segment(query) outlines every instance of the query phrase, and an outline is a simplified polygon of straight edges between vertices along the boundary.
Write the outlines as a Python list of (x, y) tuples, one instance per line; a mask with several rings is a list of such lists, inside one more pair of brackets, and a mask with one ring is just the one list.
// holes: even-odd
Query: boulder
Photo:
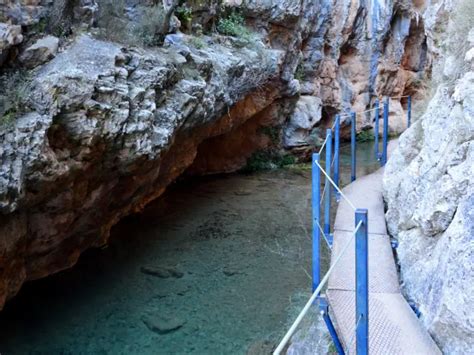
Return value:
[(21, 26), (5, 24), (6, 23), (0, 23), (0, 67), (7, 58), (9, 51), (11, 47), (19, 44), (23, 41), (23, 37), (22, 33)]
[(47, 36), (40, 39), (33, 44), (22, 52), (19, 58), (20, 62), (25, 66), (29, 68), (34, 68), (49, 61), (55, 57), (58, 51), (59, 41), (58, 37), (51, 36)]
[(321, 121), (322, 115), (322, 102), (320, 98), (313, 96), (301, 96), (297, 102), (295, 109), (288, 121), (284, 129), (284, 144), (285, 148), (301, 147), (311, 145), (310, 137), (312, 129)]

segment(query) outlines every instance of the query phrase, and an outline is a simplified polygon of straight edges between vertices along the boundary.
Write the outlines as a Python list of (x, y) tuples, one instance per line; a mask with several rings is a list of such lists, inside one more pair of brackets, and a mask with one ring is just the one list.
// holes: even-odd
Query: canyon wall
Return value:
[[(106, 244), (111, 226), (126, 215), (140, 210), (150, 201), (160, 196), (169, 184), (182, 174), (203, 174), (234, 171), (244, 166), (254, 152), (271, 147), (305, 155), (317, 144), (336, 112), (365, 109), (378, 97), (385, 95), (395, 97), (418, 92), (420, 80), (429, 74), (432, 60), (429, 28), (435, 24), (425, 22), (426, 9), (423, 1), (395, 1), (306, 0), (226, 1), (226, 12), (239, 11), (251, 32), (251, 36), (225, 36), (212, 30), (219, 12), (213, 1), (201, 2), (190, 10), (194, 19), (186, 26), (172, 16), (173, 1), (165, 1), (161, 9), (167, 11), (156, 38), (142, 38), (148, 46), (136, 46), (119, 36), (121, 28), (138, 28), (145, 19), (139, 9), (150, 5), (148, 1), (124, 1), (126, 19), (117, 16), (107, 20), (117, 26), (104, 38), (100, 28), (104, 14), (100, 1), (7, 0), (0, 4), (0, 61), (4, 81), (13, 72), (27, 74), (28, 94), (24, 96), (22, 85), (3, 86), (2, 96), (7, 97), (13, 88), (15, 104), (8, 109), (2, 108), (2, 124), (0, 130), (0, 307), (17, 293), (24, 281), (40, 278), (72, 266), (85, 249)], [(402, 103), (395, 98), (392, 102), (392, 132), (404, 130)], [(372, 122), (369, 116), (358, 116), (358, 130), (370, 129)]]
[(423, 115), (399, 138), (399, 145), (386, 167), (384, 179), (384, 193), (388, 209), (386, 217), (390, 233), (399, 240), (397, 252), (405, 294), (420, 310), (423, 323), (446, 354), (469, 354), (474, 348), (474, 300), (472, 296), (474, 292), (474, 2), (461, 0), (451, 15), (452, 20), (441, 39), (445, 49), (434, 68), (434, 85), (435, 93)]

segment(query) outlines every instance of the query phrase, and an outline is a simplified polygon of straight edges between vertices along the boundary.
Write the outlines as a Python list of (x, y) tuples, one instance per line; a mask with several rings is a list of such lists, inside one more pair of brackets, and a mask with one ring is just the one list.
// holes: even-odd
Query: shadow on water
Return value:
[[(148, 206), (142, 214), (129, 217), (114, 227), (108, 249), (86, 251), (75, 268), (44, 279), (26, 284), (18, 296), (8, 304), (0, 316), (0, 353), (5, 354), (243, 354), (250, 350), (254, 353), (268, 353), (284, 333), (309, 296), (310, 288), (311, 240), (310, 211), (310, 171), (303, 169), (285, 169), (245, 175), (238, 174), (202, 178), (176, 183), (159, 199)], [(374, 161), (370, 142), (358, 146), (358, 176), (372, 172), (379, 167)], [(343, 145), (341, 161), (343, 185), (349, 182), (350, 175), (350, 148)], [(324, 262), (327, 267), (328, 253), (326, 249)]]

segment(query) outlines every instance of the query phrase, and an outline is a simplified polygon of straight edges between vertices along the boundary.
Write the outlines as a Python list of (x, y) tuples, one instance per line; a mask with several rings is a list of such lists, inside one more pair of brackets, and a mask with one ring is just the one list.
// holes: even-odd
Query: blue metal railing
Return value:
[[(344, 350), (329, 316), (327, 301), (320, 294), (329, 277), (355, 238), (356, 315), (355, 334), (357, 355), (368, 354), (369, 340), (368, 319), (369, 315), (368, 300), (369, 289), (368, 280), (368, 209), (357, 209), (341, 190), (339, 186), (339, 169), (340, 123), (341, 115), (336, 115), (333, 127), (326, 130), (326, 138), (319, 152), (312, 155), (312, 218), (313, 222), (312, 245), (312, 288), (313, 294), (297, 318), (276, 349), (274, 353), (279, 355), (291, 338), (300, 322), (316, 300), (319, 300), (319, 305), (324, 319), (339, 354), (344, 354)], [(338, 198), (342, 197), (355, 212), (355, 227), (352, 237), (344, 246), (323, 278), (321, 280), (321, 235), (328, 242), (328, 246), (332, 247), (332, 239), (330, 222), (331, 192), (333, 187)], [(375, 111), (375, 158), (380, 161), (382, 166), (386, 164), (387, 160), (389, 108), (389, 98), (386, 98), (384, 103), (383, 120), (383, 131), (382, 154), (379, 153), (379, 100), (375, 100), (375, 108), (364, 112)], [(356, 181), (356, 122), (357, 114), (353, 111), (350, 115), (351, 119), (351, 182)], [(411, 111), (411, 97), (408, 97), (407, 127), (410, 127)], [(321, 226), (321, 206), (322, 198), (324, 198), (324, 230)], [(321, 152), (325, 147), (325, 168), (321, 168)], [(325, 177), (325, 187), (321, 195), (321, 172)], [(332, 175), (332, 162), (334, 162), (334, 175)], [(332, 155), (334, 141), (334, 158)]]
[(374, 137), (375, 159), (378, 160), (382, 157), (380, 157), (379, 148), (379, 123), (380, 119), (379, 104), (379, 100), (377, 99), (375, 103), (375, 120)]

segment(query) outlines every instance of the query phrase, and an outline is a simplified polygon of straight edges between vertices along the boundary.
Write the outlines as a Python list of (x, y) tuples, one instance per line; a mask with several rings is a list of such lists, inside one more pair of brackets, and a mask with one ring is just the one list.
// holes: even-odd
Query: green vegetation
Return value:
[(301, 82), (302, 81), (303, 81), (305, 75), (304, 70), (303, 64), (304, 63), (300, 62), (297, 67), (294, 75), (295, 79), (296, 79)]
[(176, 8), (175, 14), (181, 23), (183, 27), (184, 27), (189, 30), (191, 27), (192, 22), (193, 18), (193, 13), (192, 8), (184, 4)]
[(359, 142), (365, 142), (372, 141), (376, 138), (374, 138), (374, 134), (372, 131), (366, 130), (367, 131), (362, 131), (357, 134), (356, 139)]
[(221, 18), (218, 22), (217, 29), (221, 34), (236, 37), (241, 39), (247, 42), (251, 42), (254, 38), (253, 34), (245, 25), (245, 18), (240, 14), (236, 12), (232, 12), (226, 18)]
[(259, 132), (269, 137), (272, 143), (272, 144), (277, 145), (280, 141), (280, 133), (281, 127), (277, 126), (265, 126), (260, 129)]
[(278, 168), (282, 168), (286, 166), (291, 165), (296, 163), (296, 158), (289, 154), (282, 154), (279, 152), (272, 150), (263, 150), (254, 153), (248, 160), (246, 166), (240, 171), (250, 173), (258, 171), (274, 169)]
[(29, 93), (29, 85), (30, 79), (27, 74), (19, 72), (14, 72), (12, 73), (7, 73), (2, 77), (0, 79), (0, 84), (2, 91), (0, 94), (0, 125), (3, 126), (11, 124), (15, 121), (16, 118), (27, 112), (27, 101)]
[(193, 36), (188, 41), (189, 44), (194, 47), (198, 49), (202, 49), (206, 47), (206, 42), (201, 38), (203, 37)]
[(159, 45), (163, 42), (164, 36), (168, 27), (166, 13), (164, 9), (161, 5), (155, 5), (155, 6), (142, 9), (141, 14), (141, 19), (140, 23), (135, 26), (134, 31), (136, 37), (142, 40), (143, 45), (148, 46), (155, 46)]

